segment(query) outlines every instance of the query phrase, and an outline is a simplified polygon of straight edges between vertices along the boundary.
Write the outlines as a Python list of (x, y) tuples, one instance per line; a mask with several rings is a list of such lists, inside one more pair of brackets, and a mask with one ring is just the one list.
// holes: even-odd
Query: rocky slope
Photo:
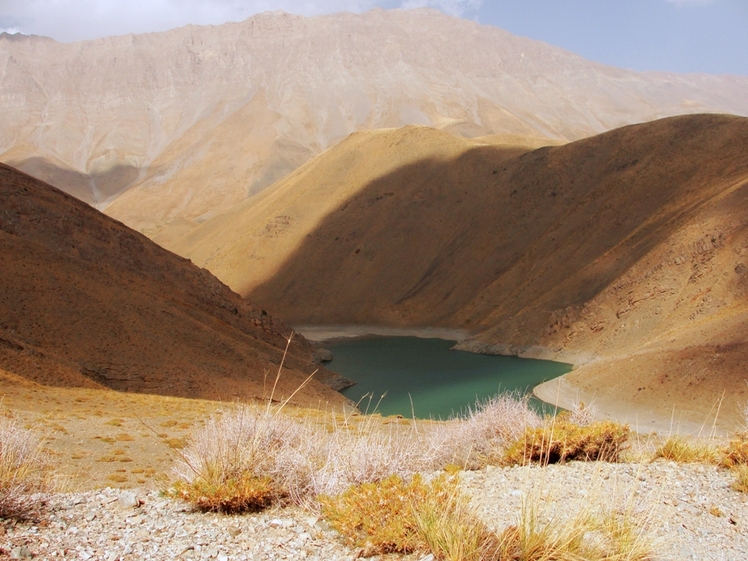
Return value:
[(745, 252), (748, 247), (748, 118), (697, 114), (623, 128), (566, 145), (542, 147), (462, 139), (425, 127), (358, 133), (222, 217), (206, 221), (180, 242), (161, 240), (209, 269), (238, 291), (270, 306), (293, 324), (348, 324), (466, 328), (475, 335), (460, 346), (475, 351), (542, 357), (573, 362), (580, 367), (564, 379), (573, 386), (564, 395), (626, 408), (635, 406), (669, 418), (674, 404), (684, 418), (704, 422), (724, 393), (721, 417), (734, 420), (748, 397), (744, 368), (748, 347)]
[[(518, 522), (523, 502), (532, 501), (539, 514), (537, 524), (549, 518), (554, 525), (560, 525), (579, 512), (610, 511), (612, 506), (636, 521), (641, 535), (636, 537), (650, 544), (653, 560), (684, 559), (739, 561), (746, 557), (748, 512), (745, 496), (730, 488), (731, 474), (716, 467), (658, 462), (644, 465), (574, 463), (544, 468), (492, 468), (462, 474), (462, 486), (482, 520), (496, 532)], [(33, 555), (42, 558), (76, 556), (81, 559), (151, 559), (155, 560), (200, 559), (272, 561), (280, 558), (292, 560), (351, 561), (362, 553), (345, 545), (339, 536), (314, 514), (293, 508), (242, 516), (199, 514), (154, 492), (104, 490), (53, 496), (43, 524), (22, 523), (0, 531), (0, 552)], [(407, 556), (385, 556), (393, 561), (433, 561), (434, 556), (418, 553)]]
[(240, 23), (203, 27), (189, 26), (172, 31), (64, 44), (46, 38), (0, 35), (0, 159), (70, 192), (148, 235), (174, 221), (184, 234), (205, 218), (219, 214), (279, 179), (355, 131), (420, 123), (468, 137), (500, 132), (574, 140), (624, 125), (682, 113), (721, 112), (748, 115), (747, 77), (640, 73), (601, 65), (549, 45), (430, 10), (375, 10), (359, 15), (346, 13), (312, 18), (265, 12)]
[[(238, 296), (209, 273), (68, 195), (10, 167), (0, 165), (0, 369), (46, 385), (96, 387), (190, 397), (260, 399), (266, 394), (265, 377), (275, 378), (291, 330), (285, 324)], [(277, 398), (289, 395), (317, 367), (313, 362), (313, 348), (300, 336), (292, 343)], [(335, 384), (342, 381), (324, 369), (294, 401), (310, 405), (343, 405), (343, 397), (320, 380)]]

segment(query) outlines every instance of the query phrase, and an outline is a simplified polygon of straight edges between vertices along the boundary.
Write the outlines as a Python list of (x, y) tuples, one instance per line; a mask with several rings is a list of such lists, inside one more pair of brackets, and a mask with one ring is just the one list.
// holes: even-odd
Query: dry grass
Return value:
[(559, 510), (552, 494), (535, 488), (525, 499), (516, 523), (499, 534), (494, 533), (479, 519), (466, 498), (458, 492), (456, 478), (445, 474), (428, 482), (416, 475), (408, 483), (395, 475), (380, 482), (353, 486), (339, 496), (322, 498), (322, 514), (350, 545), (360, 548), (359, 556), (366, 557), (390, 553), (407, 553), (429, 550), (437, 559), (452, 561), (645, 561), (653, 558), (654, 543), (650, 536), (646, 514), (635, 515), (630, 501), (624, 508), (594, 507), (602, 502), (609, 506), (611, 501), (592, 496)]
[(705, 442), (687, 438), (679, 435), (675, 435), (670, 437), (660, 446), (656, 449), (653, 457), (654, 459), (661, 458), (680, 463), (716, 463), (719, 458), (719, 452), (716, 447)]
[[(384, 423), (378, 416), (300, 416), (293, 418), (280, 408), (242, 406), (211, 418), (193, 436), (179, 453), (181, 457), (177, 471), (177, 494), (201, 508), (194, 498), (208, 489), (224, 491), (228, 488), (245, 488), (248, 481), (263, 480), (273, 489), (271, 495), (313, 509), (318, 508), (318, 495), (336, 496), (351, 486), (381, 481), (393, 475), (407, 480), (417, 473), (450, 468), (454, 471), (505, 461), (508, 446), (523, 461), (540, 461), (533, 450), (542, 449), (545, 460), (562, 461), (569, 459), (616, 460), (629, 429), (610, 423), (599, 423), (580, 428), (564, 418), (543, 422), (528, 406), (527, 399), (512, 395), (503, 395), (480, 403), (462, 419), (453, 419), (445, 423)], [(539, 448), (523, 444), (540, 440)], [(264, 493), (260, 504), (266, 504)]]
[(748, 493), (748, 465), (742, 464), (736, 466), (732, 468), (735, 476), (735, 480), (733, 482), (732, 487), (736, 490), (743, 493)]
[(361, 548), (359, 555), (363, 557), (392, 553), (411, 553), (417, 551), (431, 551), (437, 558), (452, 561), (479, 561), (488, 558), (497, 545), (497, 539), (473, 513), (466, 498), (457, 491), (457, 479), (443, 475), (426, 482), (417, 474), (408, 482), (397, 476), (392, 476), (377, 483), (367, 483), (351, 487), (339, 496), (322, 498), (322, 514), (328, 521), (352, 546)]
[(194, 485), (202, 489), (210, 488), (223, 489), (222, 485), (253, 479), (268, 481), (275, 497), (284, 497), (295, 503), (315, 508), (317, 495), (336, 495), (351, 485), (382, 480), (392, 475), (408, 477), (417, 472), (431, 468), (434, 464), (420, 445), (423, 441), (412, 428), (393, 425), (373, 427), (374, 420), (368, 418), (353, 425), (350, 418), (336, 419), (333, 415), (327, 423), (313, 417), (293, 418), (277, 410), (245, 406), (212, 418), (196, 432), (182, 451), (177, 471), (178, 483), (183, 492), (185, 486)]
[[(291, 450), (301, 447), (307, 435), (302, 425), (285, 416), (267, 411), (257, 412), (245, 406), (234, 411), (208, 419), (203, 428), (194, 435), (189, 444), (182, 452), (178, 468), (179, 479), (175, 486), (176, 495), (202, 509), (236, 513), (240, 505), (246, 510), (256, 510), (267, 506), (269, 496), (282, 497), (284, 474), (280, 471), (279, 458)], [(233, 490), (241, 495), (234, 500), (227, 496)], [(257, 499), (256, 504), (251, 503), (253, 495)], [(205, 495), (214, 492), (216, 497)]]
[(748, 465), (748, 432), (741, 433), (738, 433), (735, 437), (723, 451), (722, 457), (720, 464), (725, 467), (730, 467), (730, 468), (742, 465)]
[(653, 559), (655, 546), (651, 532), (651, 509), (635, 512), (634, 504), (636, 495), (633, 491), (627, 496), (618, 496), (613, 489), (598, 476), (579, 500), (564, 504), (564, 508), (559, 509), (552, 489), (548, 489), (543, 482), (534, 481), (530, 491), (524, 496), (522, 506), (516, 524), (508, 527), (500, 534), (498, 559), (505, 561), (644, 561)]
[(626, 446), (630, 432), (629, 427), (609, 421), (602, 421), (583, 426), (573, 423), (568, 414), (562, 413), (555, 417), (546, 419), (545, 423), (539, 427), (527, 429), (524, 434), (507, 447), (504, 457), (504, 463), (511, 465), (524, 465), (530, 463), (545, 465), (553, 463), (561, 463), (572, 460), (617, 462)]
[(437, 559), (451, 561), (479, 561), (497, 559), (499, 544), (499, 538), (478, 518), (466, 497), (459, 493), (454, 483), (457, 479), (442, 477), (431, 482), (433, 491), (426, 494), (413, 510), (417, 529), (430, 550)]
[(720, 461), (720, 465), (731, 469), (735, 477), (732, 487), (739, 492), (748, 493), (748, 432), (737, 433), (734, 439), (730, 441), (729, 445), (722, 451), (722, 457)]
[(440, 467), (450, 465), (460, 466), (466, 469), (475, 469), (487, 464), (496, 464), (501, 462), (507, 445), (521, 437), (528, 428), (541, 426), (542, 418), (528, 406), (529, 397), (513, 393), (508, 393), (496, 396), (488, 400), (480, 402), (464, 417), (437, 424), (429, 434), (430, 455)]
[(276, 488), (268, 477), (255, 477), (248, 474), (238, 479), (214, 480), (208, 481), (201, 478), (195, 479), (190, 483), (178, 482), (175, 486), (173, 491), (176, 496), (194, 505), (203, 512), (218, 512), (228, 514), (259, 511), (268, 507), (278, 498)]
[(35, 516), (40, 507), (40, 498), (38, 494), (47, 491), (49, 487), (48, 473), (41, 441), (31, 432), (20, 427), (16, 421), (3, 416), (0, 420), (0, 518), (23, 518)]

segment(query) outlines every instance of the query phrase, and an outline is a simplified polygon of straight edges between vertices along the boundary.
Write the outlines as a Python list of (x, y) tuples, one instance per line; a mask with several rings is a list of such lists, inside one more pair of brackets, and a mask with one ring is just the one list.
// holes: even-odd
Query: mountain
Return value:
[(474, 335), (459, 347), (472, 351), (549, 358), (575, 363), (577, 368), (564, 379), (565, 394), (650, 408), (669, 418), (674, 404), (688, 417), (702, 422), (726, 391), (721, 414), (734, 421), (748, 398), (744, 367), (748, 354), (748, 118), (722, 115), (693, 115), (630, 126), (564, 145), (539, 147), (520, 138), (463, 139), (431, 128), (417, 126), (357, 133), (266, 190), (219, 217), (204, 222), (179, 242), (166, 240), (177, 251), (209, 269), (236, 290), (262, 303), (294, 324), (349, 324), (467, 328)]
[(684, 113), (716, 112), (748, 115), (748, 77), (634, 72), (591, 62), (561, 49), (429, 9), (374, 11), (359, 15), (347, 13), (309, 18), (280, 13), (262, 13), (243, 22), (204, 27), (190, 26), (162, 33), (132, 35), (65, 44), (44, 38), (0, 35), (0, 160), (54, 184), (151, 237), (169, 223), (184, 235), (205, 219), (222, 213), (280, 179), (356, 131), (421, 124), (469, 138), (494, 134), (519, 134), (571, 141), (626, 125)]
[[(59, 190), (1, 163), (0, 166), (0, 370), (47, 385), (110, 388), (115, 390), (212, 399), (261, 399), (268, 397), (291, 331), (285, 324), (238, 296), (205, 270), (165, 250), (138, 233)], [(290, 395), (317, 367), (313, 362), (313, 347), (298, 335), (290, 345), (276, 399)], [(343, 406), (345, 399), (322, 381), (338, 386), (346, 382), (322, 368), (306, 389), (294, 398), (295, 404)]]

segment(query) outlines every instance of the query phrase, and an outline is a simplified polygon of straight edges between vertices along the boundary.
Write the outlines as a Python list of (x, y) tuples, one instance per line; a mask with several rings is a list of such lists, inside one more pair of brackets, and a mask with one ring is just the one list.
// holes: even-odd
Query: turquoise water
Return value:
[(373, 337), (325, 343), (325, 347), (333, 353), (333, 360), (327, 367), (358, 383), (342, 392), (347, 398), (360, 403), (361, 410), (377, 411), (383, 415), (400, 415), (421, 418), (444, 418), (463, 412), (478, 399), (484, 399), (505, 391), (531, 392), (532, 388), (542, 382), (571, 371), (571, 365), (548, 361), (500, 356), (491, 356), (449, 350), (456, 342), (437, 339), (425, 339), (413, 337)]

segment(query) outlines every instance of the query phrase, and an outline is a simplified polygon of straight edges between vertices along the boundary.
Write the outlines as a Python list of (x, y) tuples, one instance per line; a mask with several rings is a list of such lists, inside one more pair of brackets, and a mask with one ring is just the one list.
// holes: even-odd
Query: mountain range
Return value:
[(411, 10), (375, 10), (359, 15), (347, 13), (308, 18), (275, 12), (257, 15), (243, 22), (204, 27), (189, 26), (165, 32), (123, 36), (63, 44), (47, 38), (0, 34), (0, 160), (57, 186), (150, 236), (172, 222), (184, 232), (255, 194), (356, 131), (421, 124), (468, 138), (493, 134), (518, 134), (573, 141), (625, 125), (683, 113), (715, 112), (748, 115), (748, 77), (636, 72), (594, 63), (562, 49), (428, 9)]

